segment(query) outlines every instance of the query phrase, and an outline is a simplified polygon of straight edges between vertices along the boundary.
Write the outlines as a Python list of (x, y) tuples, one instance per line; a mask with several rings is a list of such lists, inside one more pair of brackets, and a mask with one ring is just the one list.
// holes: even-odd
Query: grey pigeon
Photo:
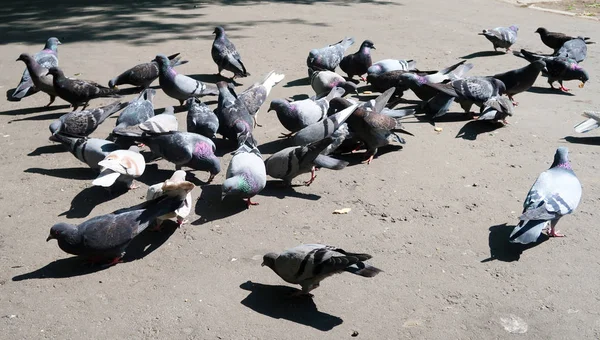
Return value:
[(558, 233), (555, 229), (557, 223), (564, 215), (571, 214), (577, 207), (581, 199), (582, 191), (581, 184), (571, 167), (568, 157), (568, 148), (559, 146), (554, 157), (554, 161), (549, 169), (541, 173), (529, 191), (525, 200), (523, 214), (519, 217), (520, 221), (511, 234), (509, 238), (511, 242), (525, 244), (535, 242), (545, 228), (550, 227), (548, 236), (555, 237), (565, 236)]
[(340, 248), (321, 244), (303, 244), (287, 250), (279, 254), (275, 253), (268, 253), (264, 255), (262, 265), (270, 268), (285, 281), (292, 284), (299, 284), (302, 288), (301, 294), (310, 295), (310, 291), (318, 287), (321, 281), (333, 275), (346, 272), (365, 277), (375, 277), (381, 270), (364, 262), (372, 258), (372, 256), (368, 254), (353, 253), (347, 252)]
[(525, 67), (494, 75), (493, 77), (502, 81), (505, 85), (506, 89), (506, 93), (514, 105), (518, 105), (518, 103), (514, 101), (513, 97), (517, 94), (529, 90), (534, 83), (542, 69), (546, 67), (545, 61), (539, 60), (535, 60)]
[(50, 102), (45, 106), (47, 107), (51, 105), (54, 101), (56, 97), (56, 92), (53, 85), (53, 80), (52, 76), (48, 74), (48, 69), (40, 65), (35, 59), (35, 58), (27, 54), (23, 53), (19, 57), (16, 61), (22, 61), (26, 64), (26, 68), (34, 87), (30, 87), (30, 93), (32, 88), (44, 92), (50, 96)]
[(118, 145), (107, 140), (102, 139), (81, 137), (79, 138), (68, 136), (67, 136), (60, 133), (53, 135), (51, 139), (65, 145), (68, 149), (77, 159), (86, 164), (93, 169), (100, 169), (101, 166), (97, 164), (106, 158), (110, 153), (119, 149)]
[(490, 77), (466, 77), (468, 78), (458, 79), (445, 84), (426, 84), (440, 92), (425, 104), (425, 112), (435, 118), (442, 116), (447, 112), (453, 100), (456, 100), (468, 114), (473, 104), (480, 106), (492, 97), (504, 93), (506, 89), (504, 83), (496, 78)]
[(372, 41), (366, 39), (361, 45), (359, 49), (356, 53), (345, 56), (341, 61), (339, 67), (346, 73), (349, 78), (352, 78), (356, 75), (360, 77), (363, 81), (367, 81), (363, 76), (372, 65), (371, 49), (376, 49)]
[(291, 185), (292, 179), (304, 173), (311, 173), (311, 178), (307, 181), (303, 185), (310, 186), (316, 177), (315, 172), (315, 167), (320, 167), (335, 170), (341, 170), (349, 163), (327, 156), (321, 154), (333, 141), (330, 137), (304, 146), (288, 147), (270, 156), (265, 162), (266, 171), (268, 175), (274, 178), (282, 179), (286, 185)]
[[(153, 81), (159, 77), (159, 67), (157, 61), (151, 61), (151, 62), (139, 64), (125, 71), (116, 77), (110, 80), (108, 85), (111, 89), (123, 84), (128, 84), (145, 89), (149, 87)], [(171, 67), (182, 65), (187, 63), (188, 61), (183, 60), (183, 62), (179, 56), (179, 52), (168, 57)]]
[(535, 54), (523, 49), (519, 53), (515, 52), (515, 55), (524, 57), (526, 59), (531, 62), (538, 60), (545, 61), (546, 67), (542, 72), (548, 76), (548, 82), (553, 89), (554, 87), (554, 82), (558, 82), (560, 85), (559, 89), (564, 92), (569, 92), (568, 88), (564, 87), (563, 81), (573, 80), (577, 80), (581, 81), (579, 88), (583, 88), (585, 84), (589, 79), (589, 75), (575, 60), (562, 57), (549, 57)]
[(189, 98), (187, 101), (188, 110), (187, 119), (187, 131), (203, 135), (209, 138), (215, 138), (219, 127), (219, 120), (215, 113), (205, 104), (201, 102), (198, 98)]
[(318, 122), (322, 120), (326, 117), (329, 106), (329, 102), (334, 98), (343, 96), (345, 90), (336, 87), (332, 89), (327, 96), (317, 100), (307, 99), (291, 102), (284, 99), (276, 99), (272, 101), (267, 112), (274, 110), (280, 122), (291, 133), (282, 135), (289, 138), (294, 133), (310, 125)]
[(180, 226), (188, 222), (185, 219), (191, 212), (193, 204), (191, 191), (186, 190), (185, 186), (180, 186), (180, 188), (174, 190), (174, 186), (179, 186), (179, 184), (185, 182), (186, 172), (182, 170), (176, 170), (171, 177), (171, 178), (162, 183), (158, 183), (148, 187), (146, 197), (146, 201), (154, 200), (160, 197), (169, 196), (174, 196), (185, 197), (185, 198), (177, 209), (167, 214), (157, 217), (156, 229), (160, 229), (162, 222), (167, 219), (176, 218), (177, 224)]
[(219, 133), (229, 140), (237, 142), (238, 146), (242, 144), (246, 137), (252, 137), (253, 125), (254, 121), (247, 108), (240, 98), (236, 98), (231, 92), (226, 82), (221, 81), (216, 84), (219, 91), (218, 105), (215, 111), (216, 114), (219, 119)]
[(260, 152), (255, 146), (248, 143), (244, 143), (235, 152), (228, 167), (225, 180), (222, 185), (222, 198), (229, 196), (235, 196), (245, 199), (248, 208), (252, 205), (257, 205), (259, 204), (250, 200), (266, 187), (266, 172), (265, 165)]
[(472, 64), (464, 64), (465, 60), (458, 63), (431, 74), (414, 72), (406, 72), (399, 74), (398, 78), (403, 87), (412, 90), (418, 98), (424, 101), (427, 101), (437, 94), (437, 90), (424, 85), (432, 83), (440, 83), (463, 78), (464, 76), (473, 66)]
[(218, 73), (220, 76), (223, 69), (231, 72), (234, 74), (232, 78), (233, 79), (240, 77), (246, 77), (250, 75), (247, 71), (241, 59), (241, 57), (234, 44), (230, 41), (225, 33), (225, 30), (221, 27), (216, 27), (213, 32), (215, 35), (211, 50), (211, 54), (213, 61), (218, 65)]
[(76, 137), (84, 137), (89, 135), (97, 129), (97, 128), (104, 120), (128, 105), (129, 104), (118, 101), (112, 103), (98, 108), (88, 110), (74, 111), (63, 115), (50, 124), (49, 128), (53, 136), (54, 134), (60, 133)]
[(138, 97), (130, 102), (128, 106), (121, 112), (116, 122), (116, 129), (124, 128), (131, 126), (135, 126), (146, 121), (150, 118), (154, 116), (154, 110), (153, 101), (156, 91), (152, 89), (143, 90)]
[(589, 111), (585, 111), (583, 114), (584, 117), (588, 118), (588, 119), (580, 123), (575, 126), (575, 131), (579, 133), (585, 133), (597, 128), (600, 126), (600, 114), (599, 112)]
[(357, 93), (357, 85), (350, 81), (346, 81), (343, 77), (334, 72), (330, 71), (315, 71), (311, 77), (311, 86), (317, 95), (319, 97), (327, 95), (332, 89), (336, 87), (340, 87), (344, 89), (346, 94), (353, 93)]
[(53, 76), (53, 85), (57, 95), (64, 100), (71, 104), (75, 111), (81, 104), (85, 108), (92, 99), (103, 97), (120, 97), (114, 89), (110, 89), (91, 81), (66, 78), (63, 71), (56, 67), (51, 67), (48, 72)]
[(276, 73), (272, 71), (265, 76), (261, 82), (256, 83), (238, 95), (237, 96), (247, 108), (248, 112), (253, 118), (255, 127), (260, 126), (258, 123), (258, 112), (260, 108), (266, 100), (272, 88), (277, 84), (284, 79), (285, 75)]
[(209, 86), (200, 81), (196, 80), (185, 75), (179, 74), (172, 68), (169, 59), (164, 55), (157, 55), (155, 59), (159, 67), (159, 84), (162, 89), (168, 96), (178, 100), (182, 106), (184, 101), (191, 97), (199, 97), (207, 95), (217, 95), (218, 93), (217, 89), (212, 86)]
[(485, 36), (493, 45), (495, 51), (497, 51), (497, 48), (505, 48), (507, 52), (510, 51), (510, 47), (516, 42), (518, 33), (518, 25), (513, 25), (508, 27), (499, 27), (492, 29), (484, 29), (479, 35)]
[[(38, 64), (45, 69), (49, 69), (53, 67), (58, 67), (58, 53), (57, 51), (58, 47), (61, 43), (57, 38), (52, 37), (47, 40), (43, 50), (37, 53), (33, 57)], [(35, 85), (32, 80), (28, 69), (26, 68), (23, 73), (22, 77), (19, 84), (14, 91), (9, 99), (13, 101), (18, 101), (23, 98), (39, 91), (39, 90)]]
[(369, 75), (375, 75), (385, 73), (385, 72), (401, 70), (402, 71), (409, 71), (416, 70), (416, 61), (412, 60), (405, 60), (399, 59), (401, 60), (391, 59), (385, 59), (374, 63), (368, 68), (367, 73)]
[(136, 146), (132, 146), (127, 150), (116, 150), (107, 155), (104, 160), (100, 161), (98, 164), (100, 167), (100, 173), (96, 179), (92, 182), (93, 185), (105, 187), (110, 187), (117, 181), (127, 184), (129, 189), (134, 189), (138, 186), (133, 184), (133, 179), (139, 177), (144, 173), (145, 167), (145, 159), (139, 152), (139, 148)]
[[(84, 257), (88, 261), (95, 263), (106, 263), (110, 265), (118, 263), (124, 255), (130, 242), (159, 217), (176, 210), (180, 205), (184, 197), (178, 196), (164, 196), (135, 206), (92, 218), (77, 225), (62, 223), (55, 224), (51, 229), (47, 240), (56, 239), (61, 250), (67, 253)], [(167, 191), (178, 190), (185, 193), (191, 191), (195, 186), (189, 182), (183, 182), (163, 189)]]
[(309, 71), (309, 78), (314, 71), (321, 71), (325, 70), (334, 71), (344, 56), (345, 51), (354, 43), (354, 38), (350, 37), (347, 37), (342, 40), (334, 44), (318, 49), (312, 49), (309, 53), (307, 60), (307, 64)]
[(483, 105), (478, 120), (501, 121), (505, 124), (508, 124), (506, 117), (514, 115), (514, 107), (512, 101), (508, 98), (503, 96), (497, 95), (499, 96), (494, 96), (486, 101)]
[[(538, 33), (543, 43), (547, 46), (554, 50), (555, 54), (565, 43), (574, 39), (579, 38), (577, 37), (569, 36), (559, 32), (551, 32), (547, 30), (547, 29), (543, 27), (539, 27), (534, 33)], [(586, 41), (591, 38), (587, 37), (578, 37), (587, 43), (592, 43)]]
[(559, 50), (554, 53), (554, 56), (564, 57), (566, 58), (573, 59), (579, 63), (585, 60), (587, 56), (587, 46), (588, 42), (585, 41), (583, 37), (578, 37), (564, 43)]
[(328, 137), (332, 138), (332, 144), (326, 148), (326, 153), (331, 153), (350, 133), (344, 135), (343, 131), (336, 133), (344, 124), (358, 106), (358, 104), (353, 104), (346, 108), (342, 109), (335, 113), (320, 121), (307, 126), (294, 135), (292, 139), (292, 144), (298, 146), (306, 145), (317, 142)]

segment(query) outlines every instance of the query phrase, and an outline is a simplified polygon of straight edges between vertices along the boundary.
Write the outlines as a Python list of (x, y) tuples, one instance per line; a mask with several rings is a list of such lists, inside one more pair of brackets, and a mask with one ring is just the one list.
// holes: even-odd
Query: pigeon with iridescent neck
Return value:
[[(145, 89), (149, 87), (153, 81), (159, 77), (159, 67), (157, 61), (151, 61), (151, 62), (139, 64), (125, 71), (116, 77), (110, 80), (108, 85), (111, 89), (123, 84), (128, 84)], [(187, 63), (189, 61), (181, 60), (178, 52), (168, 57), (171, 67), (182, 65)]]
[(339, 66), (347, 75), (351, 79), (356, 75), (360, 77), (363, 81), (367, 81), (366, 80), (363, 75), (365, 74), (372, 65), (371, 50), (376, 49), (372, 41), (366, 39), (361, 45), (359, 49), (356, 53), (349, 55), (345, 56), (341, 61)]
[(244, 143), (235, 151), (227, 170), (226, 179), (222, 185), (222, 199), (227, 196), (234, 196), (239, 197), (245, 200), (248, 208), (252, 205), (257, 205), (259, 204), (250, 200), (266, 187), (266, 168), (260, 152), (256, 147), (250, 143)]
[(354, 38), (350, 37), (347, 37), (342, 40), (334, 44), (318, 49), (311, 50), (307, 59), (307, 64), (309, 71), (309, 78), (314, 71), (321, 71), (325, 70), (334, 71), (340, 63), (344, 56), (345, 51), (354, 43)]
[(200, 134), (209, 138), (215, 138), (219, 127), (219, 120), (217, 116), (206, 104), (201, 102), (198, 98), (189, 98), (187, 101), (188, 112), (186, 121), (187, 123), (187, 131)]
[(235, 46), (228, 38), (223, 27), (216, 27), (213, 32), (215, 36), (211, 50), (211, 55), (213, 60), (218, 66), (218, 73), (220, 76), (223, 69), (233, 73), (232, 79), (246, 77), (250, 75), (247, 71), (241, 59), (241, 57)]
[[(43, 50), (35, 54), (33, 58), (42, 68), (49, 69), (53, 67), (58, 67), (58, 56), (57, 51), (58, 47), (61, 43), (56, 37), (52, 37), (47, 40)], [(35, 85), (27, 68), (23, 72), (22, 77), (18, 85), (8, 100), (15, 101), (19, 101), (23, 98), (39, 91), (40, 89)]]
[(535, 242), (545, 228), (549, 228), (548, 237), (560, 237), (564, 236), (555, 229), (558, 222), (562, 217), (573, 212), (579, 204), (582, 194), (581, 184), (571, 167), (568, 157), (568, 148), (560, 147), (556, 150), (554, 161), (549, 169), (541, 173), (527, 195), (523, 207), (523, 213), (519, 218), (520, 222), (513, 230), (509, 238), (510, 242), (525, 244)]
[(219, 91), (218, 105), (215, 112), (219, 120), (219, 133), (229, 140), (236, 142), (238, 146), (242, 144), (243, 139), (247, 137), (252, 137), (254, 121), (248, 110), (248, 108), (244, 103), (241, 98), (236, 98), (229, 88), (226, 82), (221, 81), (216, 84)]
[(541, 70), (543, 74), (547, 75), (550, 86), (554, 89), (554, 82), (558, 82), (560, 85), (559, 89), (564, 92), (571, 91), (563, 85), (563, 81), (573, 80), (577, 80), (581, 81), (579, 88), (583, 88), (585, 84), (589, 79), (589, 75), (587, 71), (582, 68), (575, 60), (563, 57), (550, 57), (536, 54), (523, 49), (519, 52), (514, 52), (515, 55), (520, 56), (531, 62), (538, 60), (543, 61), (546, 65), (545, 69)]

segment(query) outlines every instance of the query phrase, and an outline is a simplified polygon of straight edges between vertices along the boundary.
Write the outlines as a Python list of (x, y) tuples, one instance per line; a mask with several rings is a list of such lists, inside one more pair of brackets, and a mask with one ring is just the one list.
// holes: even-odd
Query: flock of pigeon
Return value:
[[(539, 28), (536, 32), (553, 53), (539, 54), (523, 50), (513, 53), (531, 62), (525, 67), (492, 76), (465, 76), (474, 66), (463, 61), (439, 71), (419, 71), (413, 60), (387, 59), (372, 63), (373, 41), (365, 40), (356, 53), (343, 56), (355, 39), (346, 38), (335, 44), (310, 51), (307, 60), (309, 78), (316, 95), (302, 100), (273, 99), (267, 111), (275, 111), (280, 122), (289, 133), (283, 135), (292, 145), (263, 160), (252, 132), (258, 125), (258, 113), (273, 87), (285, 77), (271, 70), (262, 80), (238, 94), (235, 89), (235, 79), (249, 75), (239, 53), (222, 28), (217, 26), (211, 54), (221, 76), (223, 70), (233, 73), (230, 81), (207, 84), (177, 72), (174, 67), (186, 63), (179, 55), (158, 55), (152, 61), (134, 66), (109, 81), (106, 87), (91, 81), (67, 78), (58, 66), (58, 38), (49, 38), (43, 51), (33, 55), (21, 54), (18, 59), (27, 65), (21, 80), (10, 99), (19, 100), (40, 91), (50, 95), (50, 106), (57, 96), (70, 103), (74, 110), (50, 124), (51, 140), (64, 144), (75, 157), (100, 173), (92, 184), (109, 188), (121, 183), (135, 189), (134, 179), (145, 172), (146, 160), (139, 152), (141, 147), (149, 147), (153, 159), (161, 158), (175, 164), (176, 170), (170, 179), (149, 187), (144, 203), (90, 219), (78, 225), (59, 223), (51, 227), (48, 239), (56, 239), (60, 248), (67, 253), (81, 256), (91, 262), (111, 265), (120, 261), (132, 239), (149, 227), (159, 228), (163, 220), (174, 218), (180, 226), (191, 211), (193, 203), (191, 193), (195, 185), (187, 180), (182, 167), (209, 172), (208, 183), (222, 170), (213, 139), (219, 134), (231, 142), (234, 151), (222, 187), (222, 197), (235, 196), (245, 200), (248, 206), (259, 204), (250, 200), (265, 188), (268, 175), (289, 186), (299, 174), (312, 173), (306, 187), (315, 180), (315, 170), (322, 168), (341, 170), (349, 163), (331, 156), (366, 148), (365, 161), (370, 164), (379, 149), (393, 142), (406, 143), (398, 133), (411, 134), (402, 128), (401, 118), (421, 113), (432, 121), (448, 112), (452, 101), (458, 102), (469, 115), (474, 104), (481, 108), (477, 119), (507, 123), (506, 118), (514, 113), (514, 96), (529, 89), (542, 71), (546, 74), (551, 88), (558, 81), (560, 91), (568, 91), (562, 81), (579, 80), (582, 88), (589, 76), (579, 63), (586, 58), (588, 38), (573, 37)], [(509, 237), (511, 242), (534, 243), (546, 228), (548, 236), (561, 236), (554, 227), (561, 217), (574, 212), (581, 198), (581, 185), (570, 166), (567, 149), (561, 146), (556, 152), (552, 166), (539, 176), (526, 197), (520, 222)], [(326, 277), (345, 271), (366, 277), (376, 276), (381, 270), (366, 263), (371, 258), (369, 254), (351, 253), (335, 247), (317, 244), (304, 244), (280, 253), (267, 253), (262, 262), (287, 282), (301, 285), (300, 294), (308, 294)], [(153, 99), (157, 92), (149, 86), (158, 78), (163, 92), (188, 110), (186, 132), (180, 131), (173, 107), (166, 107), (162, 114), (155, 114)], [(481, 33), (498, 48), (510, 49), (517, 39), (518, 27), (487, 29)], [(86, 109), (92, 99), (102, 97), (120, 97), (118, 85), (133, 85), (140, 94), (129, 103), (118, 101), (102, 107)], [(359, 94), (355, 76), (371, 84), (373, 91), (382, 92), (376, 99), (361, 103), (346, 95)], [(107, 139), (87, 137), (108, 117), (120, 111), (116, 126)], [(409, 89), (423, 102), (415, 107), (393, 109)], [(579, 132), (587, 132), (600, 124), (600, 115), (589, 111), (587, 120), (576, 127)], [(204, 96), (218, 96), (218, 104), (214, 110), (199, 100)], [(335, 72), (338, 66), (348, 77), (343, 77)]]

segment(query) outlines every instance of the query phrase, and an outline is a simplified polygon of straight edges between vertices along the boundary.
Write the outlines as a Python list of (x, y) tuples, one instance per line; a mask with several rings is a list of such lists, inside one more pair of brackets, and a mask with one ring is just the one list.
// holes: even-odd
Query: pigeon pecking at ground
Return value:
[(368, 68), (372, 66), (371, 49), (376, 49), (372, 41), (366, 39), (361, 45), (359, 49), (356, 53), (345, 56), (341, 61), (339, 65), (342, 70), (347, 74), (348, 78), (352, 79), (356, 75), (360, 77), (363, 81), (367, 81), (366, 80), (363, 75), (368, 72)]
[(316, 93), (317, 97), (321, 97), (327, 95), (332, 89), (336, 87), (340, 87), (344, 89), (346, 94), (353, 93), (357, 93), (357, 85), (350, 81), (346, 81), (343, 77), (336, 73), (331, 71), (315, 71), (311, 77), (311, 86)]
[(559, 89), (564, 92), (569, 92), (568, 88), (564, 87), (563, 81), (574, 80), (580, 80), (581, 82), (578, 88), (583, 88), (585, 84), (589, 79), (589, 75), (587, 71), (582, 68), (575, 60), (562, 57), (551, 57), (538, 55), (522, 49), (520, 52), (515, 52), (514, 54), (522, 57), (531, 62), (538, 60), (542, 60), (546, 65), (545, 69), (541, 71), (548, 76), (548, 82), (554, 90), (554, 82), (558, 82), (560, 85)]
[(279, 254), (270, 252), (264, 255), (262, 266), (266, 266), (270, 268), (285, 281), (292, 284), (298, 284), (302, 287), (302, 291), (293, 295), (307, 295), (311, 296), (310, 292), (319, 286), (321, 281), (332, 275), (347, 272), (364, 277), (373, 277), (383, 271), (364, 262), (372, 258), (372, 256), (368, 254), (353, 253), (347, 252), (340, 248), (321, 244), (303, 244), (296, 247), (288, 249)]
[(485, 36), (493, 45), (495, 51), (497, 51), (497, 48), (505, 48), (507, 53), (510, 51), (510, 47), (516, 42), (518, 33), (518, 25), (513, 25), (508, 27), (499, 27), (492, 29), (484, 29), (479, 35)]
[(549, 227), (548, 236), (555, 237), (564, 237), (555, 228), (558, 222), (564, 215), (571, 214), (577, 207), (581, 199), (582, 191), (581, 183), (573, 171), (568, 158), (568, 148), (560, 147), (556, 150), (554, 161), (549, 169), (541, 173), (529, 191), (525, 200), (523, 214), (519, 217), (520, 221), (511, 234), (509, 240), (514, 243), (520, 243), (525, 244), (535, 242), (545, 228)]
[(494, 75), (493, 77), (500, 80), (505, 84), (507, 97), (512, 101), (513, 105), (519, 105), (513, 98), (516, 94), (529, 90), (534, 83), (542, 69), (546, 68), (546, 63), (541, 60), (535, 60), (525, 67)]
[(98, 108), (88, 110), (74, 111), (63, 115), (49, 125), (52, 135), (59, 133), (76, 137), (86, 137), (96, 130), (99, 125), (112, 115), (127, 106), (129, 104), (118, 101), (112, 103)]
[(427, 101), (437, 94), (437, 90), (424, 85), (432, 83), (441, 83), (462, 78), (474, 66), (471, 64), (464, 64), (465, 60), (441, 70), (435, 73), (427, 74), (428, 73), (408, 72), (400, 73), (398, 77), (399, 83), (403, 84), (403, 88), (409, 88), (420, 100)]
[(322, 70), (334, 71), (340, 63), (344, 56), (345, 51), (354, 43), (354, 38), (350, 37), (347, 37), (342, 40), (334, 44), (318, 49), (313, 49), (310, 51), (307, 59), (308, 75), (310, 77), (314, 71), (324, 71)]
[(51, 136), (51, 140), (58, 142), (66, 146), (71, 153), (80, 161), (87, 164), (91, 169), (100, 169), (101, 167), (98, 163), (105, 159), (110, 153), (119, 149), (118, 145), (110, 141), (104, 139), (66, 136), (60, 133)]
[(138, 187), (133, 184), (133, 179), (141, 176), (144, 172), (146, 163), (144, 158), (139, 152), (139, 148), (136, 146), (132, 146), (127, 150), (117, 150), (110, 153), (101, 161), (97, 164), (101, 167), (99, 176), (92, 182), (93, 185), (105, 187), (111, 187), (117, 181), (126, 183), (129, 189), (134, 189)]
[[(154, 200), (160, 197), (169, 196), (175, 196), (184, 197), (179, 207), (172, 212), (156, 218), (157, 222), (156, 229), (160, 229), (162, 222), (167, 219), (176, 218), (177, 224), (180, 226), (188, 222), (184, 219), (191, 213), (193, 203), (192, 198), (191, 191), (189, 191), (184, 187), (177, 189), (173, 189), (177, 186), (185, 182), (186, 172), (182, 170), (176, 170), (171, 177), (171, 178), (162, 183), (158, 183), (148, 187), (146, 197), (146, 201)], [(170, 188), (173, 190), (166, 190), (166, 188)], [(185, 192), (181, 192), (182, 188)]]
[(255, 146), (249, 143), (244, 143), (235, 151), (227, 170), (226, 179), (222, 185), (222, 199), (228, 196), (234, 196), (239, 197), (245, 200), (248, 208), (252, 205), (257, 205), (259, 204), (250, 200), (266, 187), (266, 168), (260, 152)]
[(116, 91), (116, 90), (105, 87), (97, 83), (90, 81), (66, 78), (63, 71), (57, 67), (53, 67), (49, 69), (48, 73), (53, 76), (53, 84), (55, 91), (58, 96), (72, 105), (74, 110), (83, 104), (83, 108), (87, 107), (90, 100), (103, 97), (120, 97)]
[(236, 142), (238, 146), (242, 144), (246, 138), (251, 138), (254, 144), (254, 138), (252, 135), (254, 125), (254, 121), (248, 110), (247, 106), (243, 102), (241, 98), (237, 98), (231, 91), (227, 83), (223, 81), (217, 83), (217, 87), (219, 91), (218, 105), (214, 112), (217, 116), (219, 120), (219, 133), (227, 139)]
[(209, 138), (214, 138), (219, 128), (219, 120), (217, 116), (206, 104), (201, 102), (198, 98), (189, 98), (187, 101), (188, 113), (186, 119), (187, 127), (187, 131), (199, 134)]
[[(33, 57), (38, 64), (45, 69), (49, 69), (53, 67), (58, 67), (58, 47), (61, 43), (57, 38), (52, 37), (47, 40), (44, 49), (34, 55)], [(39, 91), (40, 89), (36, 87), (27, 68), (26, 68), (18, 85), (8, 100), (13, 101), (19, 101), (23, 98)]]
[(503, 96), (499, 95), (492, 97), (485, 102), (481, 108), (480, 114), (476, 120), (484, 120), (497, 122), (498, 121), (502, 121), (505, 125), (509, 124), (506, 118), (514, 114), (514, 107), (512, 102), (510, 98)]
[(220, 76), (223, 69), (231, 72), (234, 74), (232, 79), (246, 77), (250, 75), (247, 71), (241, 59), (241, 57), (235, 46), (228, 38), (223, 27), (216, 27), (213, 32), (215, 35), (211, 50), (211, 54), (213, 61), (218, 65), (218, 73)]
[[(125, 71), (116, 77), (110, 80), (108, 85), (111, 89), (123, 84), (128, 84), (145, 89), (149, 87), (153, 81), (159, 77), (159, 66), (157, 62), (153, 60), (151, 62), (139, 64)], [(183, 62), (179, 56), (179, 52), (168, 57), (171, 67), (182, 65), (187, 63), (188, 61), (183, 60)]]
[[(26, 68), (29, 75), (30, 79), (34, 86), (29, 89), (35, 88), (36, 90), (44, 92), (50, 96), (50, 102), (45, 106), (47, 107), (51, 105), (55, 100), (56, 96), (56, 92), (53, 85), (53, 78), (48, 74), (48, 69), (42, 66), (30, 55), (24, 53), (19, 56), (18, 61), (22, 61), (26, 64)], [(30, 92), (33, 90), (29, 90)]]

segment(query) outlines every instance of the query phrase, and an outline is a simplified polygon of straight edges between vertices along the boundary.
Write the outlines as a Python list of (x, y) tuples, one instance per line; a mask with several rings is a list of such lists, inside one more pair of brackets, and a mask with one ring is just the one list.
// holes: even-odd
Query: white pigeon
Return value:
[(177, 209), (171, 213), (161, 216), (157, 218), (157, 224), (156, 228), (159, 228), (163, 221), (172, 218), (176, 218), (177, 222), (180, 226), (188, 221), (184, 219), (190, 214), (192, 207), (192, 200), (191, 191), (181, 192), (170, 190), (165, 190), (179, 184), (185, 182), (186, 172), (182, 170), (176, 170), (171, 177), (171, 178), (162, 183), (155, 184), (147, 188), (146, 202), (162, 196), (175, 196), (185, 194), (185, 198)]
[(107, 155), (106, 158), (97, 164), (101, 167), (101, 171), (99, 175), (92, 183), (93, 185), (105, 187), (111, 187), (117, 180), (126, 183), (130, 189), (134, 189), (138, 187), (133, 184), (133, 179), (141, 176), (145, 169), (145, 158), (139, 153), (139, 149), (137, 146), (133, 146), (126, 150), (116, 150)]

